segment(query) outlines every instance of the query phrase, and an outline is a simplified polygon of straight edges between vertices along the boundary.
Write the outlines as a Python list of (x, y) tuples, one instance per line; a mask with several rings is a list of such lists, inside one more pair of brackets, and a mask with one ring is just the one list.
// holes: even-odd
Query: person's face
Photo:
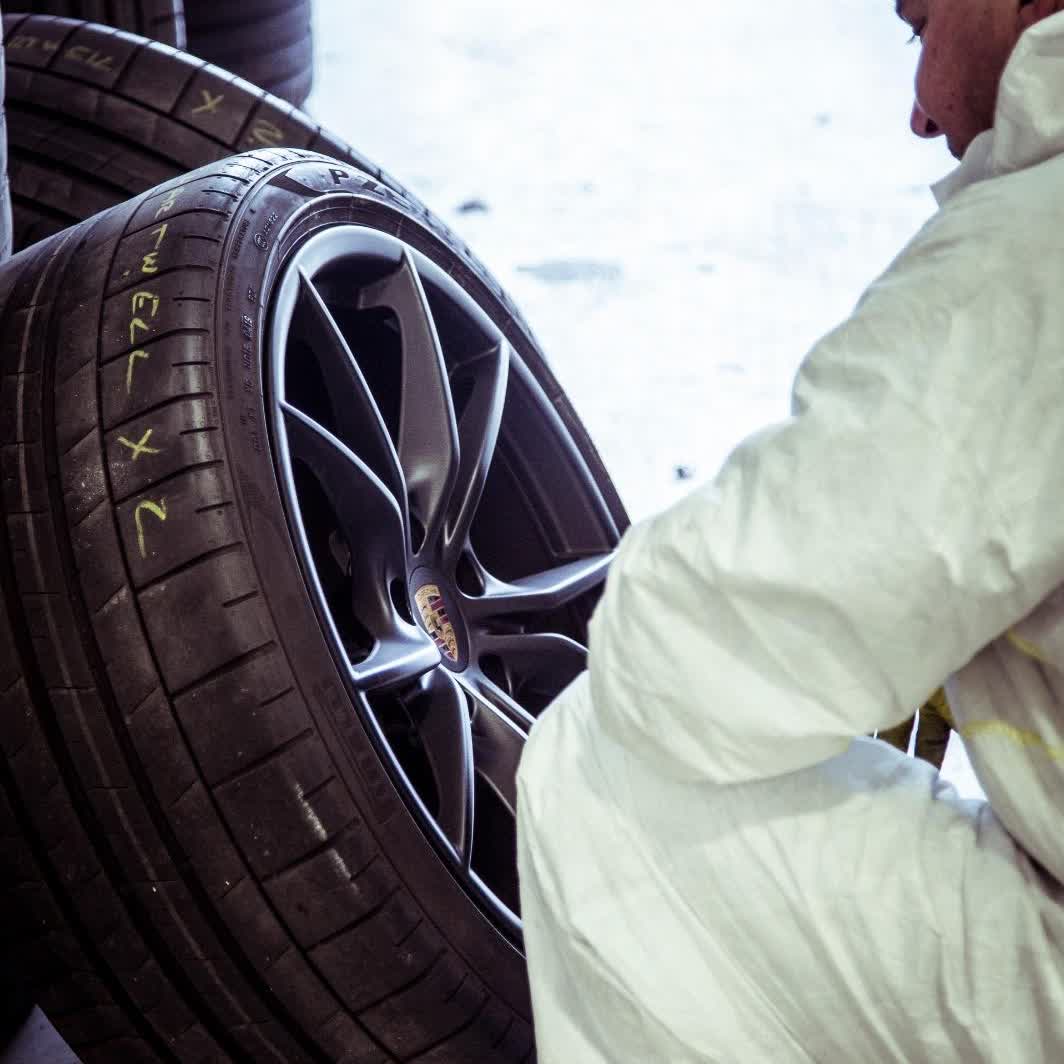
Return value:
[(944, 135), (950, 152), (960, 160), (975, 136), (992, 127), (999, 80), (1017, 39), (1028, 26), (1056, 10), (1058, 0), (1037, 0), (1022, 7), (1019, 0), (896, 0), (896, 12), (919, 36), (922, 48), (915, 83), (915, 98), (910, 127), (919, 137), (930, 138)]

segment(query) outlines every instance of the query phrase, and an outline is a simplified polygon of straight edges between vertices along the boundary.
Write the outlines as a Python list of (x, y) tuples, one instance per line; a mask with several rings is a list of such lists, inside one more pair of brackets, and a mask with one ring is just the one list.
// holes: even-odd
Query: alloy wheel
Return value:
[(459, 880), (501, 930), (516, 938), (520, 930), (516, 866), (516, 769), (535, 716), (585, 667), (587, 622), (602, 587), (618, 536), (597, 483), (557, 407), (496, 320), (445, 267), (396, 237), (362, 226), (342, 225), (311, 236), (289, 257), (273, 294), (268, 350), (269, 409), (280, 487), (296, 551), (316, 610), (356, 711), (411, 810)]

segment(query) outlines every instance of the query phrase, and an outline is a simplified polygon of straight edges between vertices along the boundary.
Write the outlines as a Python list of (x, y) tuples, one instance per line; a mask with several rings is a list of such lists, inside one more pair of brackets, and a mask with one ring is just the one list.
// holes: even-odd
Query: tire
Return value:
[[(287, 284), (311, 284), (299, 263), (327, 237), (397, 242), (417, 256), (446, 349), (470, 360), (450, 367), (452, 379), (484, 359), (440, 292), (458, 286), (511, 346), (522, 374), (507, 392), (497, 458), (478, 489), (503, 513), (502, 551), (477, 538), (503, 567), (538, 549), (564, 560), (613, 547), (626, 521), (600, 461), (526, 328), (491, 278), (420, 208), (368, 174), (309, 152), (272, 150), (245, 154), (185, 175), (30, 248), (0, 269), (0, 481), (4, 519), (0, 543), (0, 900), (27, 934), (16, 946), (44, 1011), (83, 1061), (345, 1061), (351, 1064), (494, 1064), (535, 1060), (522, 942), (431, 832), (355, 697), (328, 635), (294, 528), (282, 457), (292, 442), (271, 420), (289, 386), (314, 377), (300, 338), (284, 347), (296, 376), (278, 378), (276, 338)], [(534, 400), (558, 453), (538, 444), (524, 395)], [(565, 606), (584, 630), (599, 588)], [(516, 854), (484, 850), (485, 867), (510, 863)], [(391, 336), (370, 299), (367, 321)], [(517, 498), (527, 467), (529, 502)]]
[(311, 149), (344, 160), (398, 190), (399, 185), (356, 151), (286, 103), (198, 59), (134, 36), (91, 24), (49, 17), (5, 16), (3, 22), (8, 67), (8, 105), (15, 245), (16, 251), (177, 175), (243, 150), (279, 146)]
[(311, 91), (313, 76), (313, 50), (310, 0), (249, 0), (239, 5), (239, 10), (208, 0), (185, 0), (189, 51), (254, 83), (298, 106), (302, 105)]
[(0, 262), (10, 257), (13, 245), (13, 225), (10, 186), (8, 170), (8, 157), (6, 111), (4, 103), (6, 90), (6, 75), (5, 64), (0, 57)]
[(24, 981), (14, 972), (0, 971), (0, 1054), (18, 1033), (34, 1009), (34, 1002)]
[(187, 40), (182, 0), (20, 0), (17, 11), (59, 16), (100, 23), (117, 29), (129, 31), (177, 48), (185, 49)]

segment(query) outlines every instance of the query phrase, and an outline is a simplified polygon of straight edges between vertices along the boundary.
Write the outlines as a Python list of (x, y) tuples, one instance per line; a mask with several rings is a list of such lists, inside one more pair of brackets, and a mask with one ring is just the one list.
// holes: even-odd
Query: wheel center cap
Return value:
[(419, 587), (415, 593), (415, 601), (425, 627), (440, 650), (453, 662), (458, 662), (458, 646), (456, 634), (438, 584), (428, 583)]

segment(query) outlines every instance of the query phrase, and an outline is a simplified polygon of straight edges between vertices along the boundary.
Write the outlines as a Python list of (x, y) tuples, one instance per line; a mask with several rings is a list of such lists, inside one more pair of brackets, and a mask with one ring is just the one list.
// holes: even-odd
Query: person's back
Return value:
[[(710, 486), (627, 533), (591, 626), (589, 669), (538, 720), (520, 763), (518, 816), (521, 899), (541, 1064), (716, 1061), (1052, 1061), (1064, 1053), (1064, 581), (1064, 183), (1064, 16), (1050, 0), (905, 0), (898, 11), (925, 38), (912, 125), (921, 136), (945, 133), (962, 166), (935, 190), (943, 207), (863, 296), (853, 316), (812, 350), (794, 383), (792, 417), (741, 444)], [(941, 684), (990, 803), (961, 800), (931, 767), (863, 734), (897, 725)]]

